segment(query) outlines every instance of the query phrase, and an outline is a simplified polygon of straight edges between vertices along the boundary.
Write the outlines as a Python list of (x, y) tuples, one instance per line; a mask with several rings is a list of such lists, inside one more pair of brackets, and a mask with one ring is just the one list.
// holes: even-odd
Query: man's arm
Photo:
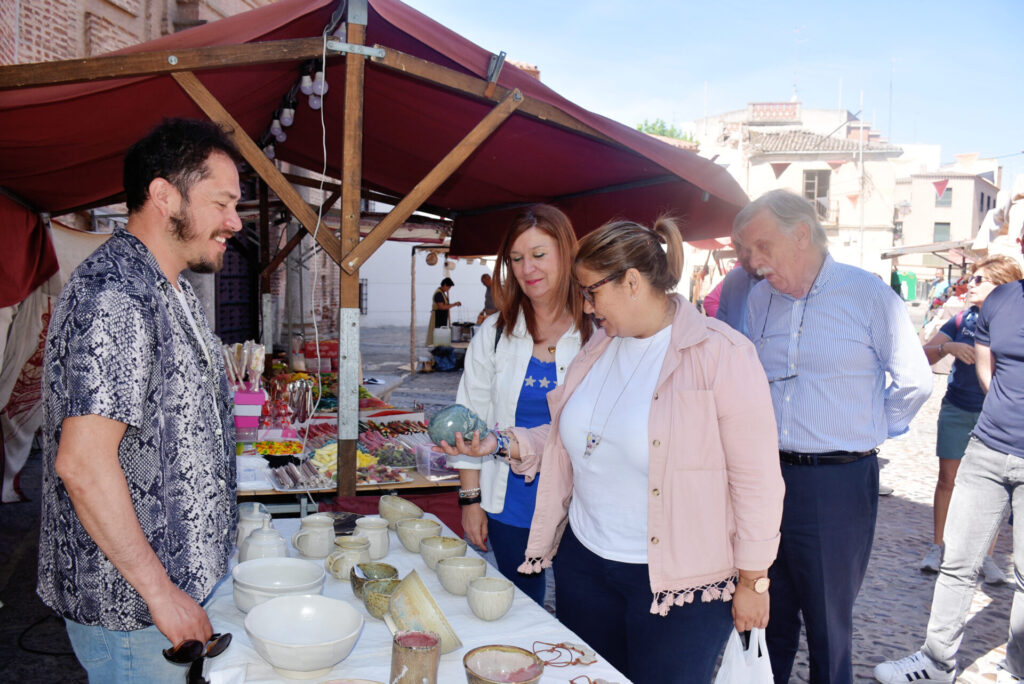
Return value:
[(911, 322), (904, 303), (891, 289), (886, 288), (880, 294), (881, 300), (876, 304), (873, 318), (869, 330), (877, 356), (883, 370), (890, 374), (891, 381), (885, 392), (885, 413), (888, 424), (888, 437), (894, 437), (907, 433), (911, 421), (932, 391), (932, 373), (926, 356)]
[(146, 602), (156, 626), (174, 645), (188, 639), (209, 640), (213, 628), (204, 610), (189, 596), (174, 585), (147, 540), (138, 520), (118, 456), (118, 448), (127, 426), (123, 423), (96, 415), (68, 417), (63, 421), (55, 468), (67, 491), (81, 523), (100, 549)]
[(986, 394), (988, 392), (993, 372), (993, 359), (991, 351), (989, 347), (975, 342), (974, 350), (975, 352), (975, 365), (979, 383)]

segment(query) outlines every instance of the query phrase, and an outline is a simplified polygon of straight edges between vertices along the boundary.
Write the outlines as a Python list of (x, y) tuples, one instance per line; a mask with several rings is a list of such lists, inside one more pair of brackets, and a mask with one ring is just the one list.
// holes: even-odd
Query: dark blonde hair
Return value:
[(498, 310), (497, 328), (499, 332), (512, 329), (521, 310), (525, 318), (529, 332), (535, 340), (538, 336), (533, 306), (529, 299), (523, 292), (513, 273), (510, 252), (512, 246), (519, 236), (532, 228), (537, 228), (553, 238), (559, 250), (559, 270), (557, 286), (558, 301), (564, 301), (566, 310), (570, 315), (584, 342), (588, 340), (592, 331), (590, 321), (583, 311), (582, 296), (574, 281), (572, 266), (572, 256), (578, 242), (569, 219), (562, 211), (551, 205), (539, 204), (528, 208), (516, 216), (504, 237), (497, 254), (491, 287)]
[[(631, 221), (620, 220), (607, 223), (580, 240), (574, 262), (576, 266), (582, 266), (596, 273), (608, 275), (619, 273), (619, 281), (628, 269), (634, 268), (644, 276), (653, 288), (666, 292), (672, 291), (679, 282), (683, 269), (682, 239), (677, 225), (671, 218), (663, 216), (657, 219), (652, 229)], [(667, 250), (662, 248), (662, 242), (667, 246)]]
[(1000, 285), (1019, 280), (1023, 277), (1021, 268), (1017, 261), (1012, 258), (1005, 255), (991, 255), (975, 263), (973, 269), (975, 273), (980, 269), (985, 269), (991, 282), (997, 285)]

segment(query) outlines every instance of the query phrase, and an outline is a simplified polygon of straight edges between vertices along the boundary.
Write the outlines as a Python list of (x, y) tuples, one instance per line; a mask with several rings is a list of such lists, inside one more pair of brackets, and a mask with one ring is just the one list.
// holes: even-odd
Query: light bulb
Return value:
[(315, 75), (312, 87), (312, 92), (317, 95), (322, 96), (329, 90), (329, 86), (325, 80), (323, 71), (318, 71)]
[(273, 144), (268, 144), (263, 150), (268, 159), (275, 159), (275, 152)]
[(279, 119), (281, 124), (286, 127), (290, 127), (294, 122), (294, 118), (295, 112), (294, 108), (289, 107), (281, 110), (280, 118)]
[(304, 74), (301, 79), (300, 84), (300, 90), (304, 95), (308, 95), (312, 94), (313, 90), (313, 83), (312, 79), (309, 74)]
[(269, 130), (272, 135), (276, 136), (281, 135), (283, 131), (281, 123), (279, 119), (275, 118), (273, 120)]
[(287, 139), (287, 135), (282, 129), (282, 131), (274, 135), (275, 139), (277, 143), (284, 143)]
[(322, 105), (322, 97), (315, 95), (311, 95), (309, 98), (309, 105), (313, 110), (317, 110), (321, 109)]

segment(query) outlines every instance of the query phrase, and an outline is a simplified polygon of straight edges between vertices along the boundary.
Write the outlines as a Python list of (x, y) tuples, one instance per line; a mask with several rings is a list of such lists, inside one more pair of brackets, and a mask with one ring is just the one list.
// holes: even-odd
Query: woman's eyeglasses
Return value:
[(584, 299), (592, 305), (594, 304), (594, 298), (593, 294), (596, 289), (607, 283), (620, 277), (626, 271), (618, 271), (602, 279), (595, 283), (588, 286), (581, 285), (579, 286)]

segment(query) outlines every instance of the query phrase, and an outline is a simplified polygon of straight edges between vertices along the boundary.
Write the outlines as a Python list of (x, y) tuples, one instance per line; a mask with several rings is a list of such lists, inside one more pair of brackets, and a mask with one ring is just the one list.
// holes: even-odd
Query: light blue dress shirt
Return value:
[(718, 320), (725, 322), (740, 333), (749, 336), (747, 321), (747, 300), (751, 289), (758, 281), (741, 266), (735, 266), (724, 278), (722, 284), (719, 307), (715, 316)]
[(808, 294), (799, 300), (777, 291), (765, 280), (753, 286), (748, 299), (748, 336), (755, 345), (769, 381), (781, 450), (805, 453), (822, 453), (836, 450), (861, 451), (871, 450), (888, 438), (907, 433), (911, 420), (932, 392), (932, 373), (904, 304), (887, 283), (867, 271), (834, 261), (829, 254)]

